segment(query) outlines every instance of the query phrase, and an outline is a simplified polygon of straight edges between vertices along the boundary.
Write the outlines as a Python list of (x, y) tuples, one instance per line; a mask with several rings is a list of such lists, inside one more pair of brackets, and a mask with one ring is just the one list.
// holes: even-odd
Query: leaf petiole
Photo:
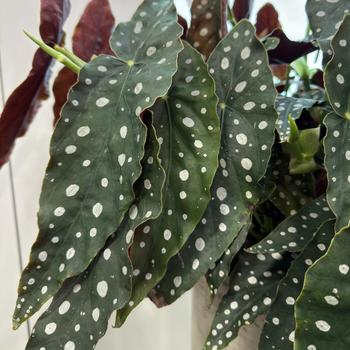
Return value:
[(59, 52), (65, 56), (75, 64), (79, 67), (81, 68), (86, 65), (86, 62), (65, 48), (58, 45), (54, 45), (54, 49)]
[(74, 72), (78, 74), (80, 71), (81, 67), (79, 66), (70, 59), (65, 55), (53, 48), (46, 44), (42, 41), (36, 38), (30, 34), (28, 32), (24, 31), (25, 35), (27, 36), (39, 46), (42, 50), (55, 59), (63, 64), (68, 68)]
[(288, 140), (289, 143), (295, 143), (299, 138), (299, 130), (297, 125), (294, 119), (293, 119), (290, 114), (288, 117), (288, 121), (290, 126), (290, 134)]

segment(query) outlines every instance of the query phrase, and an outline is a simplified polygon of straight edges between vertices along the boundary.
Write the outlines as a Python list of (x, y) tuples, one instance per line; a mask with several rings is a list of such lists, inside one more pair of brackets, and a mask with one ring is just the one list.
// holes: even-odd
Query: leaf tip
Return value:
[(12, 328), (14, 331), (18, 329), (20, 327), (21, 323), (21, 322), (16, 319), (13, 319), (12, 324)]
[(40, 46), (44, 43), (42, 42), (31, 34), (25, 30), (23, 30), (23, 33), (31, 40), (35, 43)]

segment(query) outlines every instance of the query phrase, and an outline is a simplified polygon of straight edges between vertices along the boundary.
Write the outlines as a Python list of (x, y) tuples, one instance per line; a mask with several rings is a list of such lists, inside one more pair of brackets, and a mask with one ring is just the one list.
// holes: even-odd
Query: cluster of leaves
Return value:
[[(37, 321), (26, 350), (43, 349), (85, 350), (93, 348), (106, 331), (110, 315), (117, 309), (115, 325), (121, 326), (131, 311), (147, 296), (159, 307), (172, 303), (205, 275), (212, 298), (222, 297), (203, 349), (222, 350), (236, 337), (241, 326), (252, 323), (258, 315), (267, 314), (258, 349), (308, 350), (349, 349), (350, 342), (347, 332), (350, 285), (349, 229), (350, 219), (350, 124), (350, 72), (347, 64), (350, 59), (350, 4), (348, 0), (308, 0), (307, 8), (312, 34), (303, 42), (292, 42), (284, 33), (274, 7), (268, 3), (259, 11), (255, 26), (248, 21), (252, 1), (236, 0), (232, 11), (225, 0), (193, 0), (190, 30), (177, 14), (172, 0), (145, 0), (129, 22), (120, 24), (114, 29), (114, 19), (107, 0), (90, 0), (73, 36), (73, 53), (60, 46), (62, 26), (69, 10), (69, 0), (42, 0), (41, 42), (34, 39), (48, 55), (38, 50), (29, 77), (10, 97), (0, 119), (0, 161), (3, 165), (8, 158), (16, 137), (22, 134), (35, 113), (46, 88), (52, 55), (67, 66), (59, 73), (54, 84), (56, 126), (50, 146), (50, 159), (43, 184), (38, 217), (39, 235), (32, 248), (30, 260), (21, 278), (13, 321), (16, 329), (53, 297), (53, 302)], [(323, 54), (324, 70), (308, 68), (312, 51)], [(346, 320), (336, 317), (340, 311)]]

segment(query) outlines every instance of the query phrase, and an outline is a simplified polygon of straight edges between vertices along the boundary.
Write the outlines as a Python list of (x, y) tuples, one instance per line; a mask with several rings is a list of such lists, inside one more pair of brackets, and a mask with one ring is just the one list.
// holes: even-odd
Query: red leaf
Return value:
[(233, 9), (234, 19), (235, 17), (236, 21), (239, 21), (244, 18), (249, 18), (251, 11), (251, 10), (253, 6), (253, 1), (255, 0), (235, 0), (234, 3)]
[(227, 22), (228, 20), (228, 0), (221, 0), (221, 14), (220, 33), (220, 37), (222, 38), (226, 36), (228, 32)]
[(284, 84), (280, 84), (276, 86), (275, 87), (278, 93), (282, 93), (285, 89), (286, 85)]
[(311, 42), (299, 42), (290, 40), (281, 29), (275, 29), (271, 34), (272, 37), (276, 37), (280, 39), (280, 42), (276, 49), (268, 51), (270, 62), (275, 64), (288, 63), (288, 64), (292, 62), (298, 58), (301, 57), (318, 49), (318, 48), (314, 46)]
[(283, 81), (287, 80), (288, 72), (288, 65), (286, 64), (280, 64), (274, 65), (276, 64), (271, 64), (271, 68), (273, 75), (282, 81)]
[(263, 37), (269, 34), (275, 30), (276, 29), (281, 27), (279, 20), (279, 15), (278, 13), (272, 4), (268, 3), (266, 3), (259, 11), (257, 15), (256, 28), (256, 32), (259, 37)]
[(319, 86), (319, 87), (324, 88), (324, 73), (323, 71), (318, 69), (314, 76), (312, 77), (311, 82), (312, 83)]
[(183, 30), (183, 34), (181, 38), (181, 39), (185, 40), (187, 39), (188, 29), (188, 24), (187, 22), (182, 16), (178, 15), (178, 23), (182, 26)]
[(54, 108), (53, 106), (54, 112), (54, 125), (56, 124), (59, 118), (62, 107), (65, 103), (67, 101), (67, 97), (69, 89), (74, 85), (77, 80), (77, 75), (72, 71), (68, 68), (64, 67), (58, 74), (54, 82), (53, 87), (53, 92), (55, 99)]
[(41, 0), (40, 27), (39, 29), (42, 40), (47, 43), (51, 43), (55, 44), (61, 42), (63, 35), (63, 25), (70, 11), (70, 0)]
[(73, 51), (77, 56), (86, 61), (90, 61), (92, 55), (96, 54), (113, 54), (113, 53), (109, 45), (109, 39), (115, 23), (115, 20), (110, 7), (109, 0), (91, 0), (88, 4), (77, 26), (73, 35)]
[(200, 52), (207, 58), (216, 46), (219, 41), (227, 34), (227, 0), (217, 0), (207, 1), (195, 0), (192, 2), (191, 11), (192, 19), (190, 28), (188, 32), (188, 41)]
[[(4, 107), (0, 120), (0, 167), (7, 162), (15, 142), (16, 138), (24, 134), (40, 105), (40, 99), (47, 97), (47, 82), (50, 74), (49, 69), (52, 60), (51, 57), (39, 49), (35, 52), (31, 70), (28, 76), (13, 92), (8, 99)], [(63, 32), (62, 30), (63, 24), (68, 15), (70, 7), (69, 0), (41, 0), (41, 16), (40, 33), (43, 41), (47, 43), (56, 43), (62, 41)]]
[[(115, 24), (115, 20), (111, 10), (110, 5), (108, 0), (91, 0), (87, 6), (75, 29), (72, 40), (73, 50), (74, 54), (86, 61), (89, 61), (93, 55), (104, 54), (113, 54), (113, 53), (109, 45), (109, 39)], [(77, 79), (76, 74), (65, 68), (63, 68), (59, 73), (53, 85), (53, 92), (55, 97), (54, 112), (54, 125), (58, 121), (62, 107), (67, 99), (68, 92)]]

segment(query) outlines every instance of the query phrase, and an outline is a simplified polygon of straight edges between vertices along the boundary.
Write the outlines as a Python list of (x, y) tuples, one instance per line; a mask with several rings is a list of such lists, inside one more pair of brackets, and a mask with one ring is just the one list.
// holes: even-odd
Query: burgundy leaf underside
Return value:
[(257, 15), (256, 25), (256, 32), (258, 36), (259, 37), (263, 37), (269, 34), (275, 30), (276, 29), (281, 27), (279, 20), (279, 15), (275, 8), (272, 4), (268, 3), (267, 3), (260, 9)]
[(235, 18), (237, 22), (244, 18), (249, 18), (253, 4), (253, 0), (236, 0), (234, 1), (233, 10), (234, 18)]
[(318, 49), (318, 48), (314, 46), (311, 42), (307, 42), (303, 41), (299, 42), (290, 40), (280, 28), (274, 30), (271, 34), (272, 37), (276, 37), (280, 40), (279, 44), (276, 49), (271, 50), (268, 52), (270, 61), (270, 63), (277, 64), (286, 63), (288, 64), (301, 57)]
[[(114, 55), (109, 45), (109, 39), (115, 24), (115, 20), (110, 7), (109, 0), (91, 0), (87, 6), (75, 29), (72, 40), (73, 53), (85, 61), (89, 61), (93, 55), (104, 54)], [(53, 87), (53, 91), (55, 99), (54, 110), (54, 125), (58, 121), (62, 107), (66, 101), (69, 90), (75, 83), (77, 79), (77, 75), (65, 67), (59, 73), (55, 80)]]
[[(4, 107), (0, 120), (0, 167), (7, 162), (17, 137), (23, 136), (41, 104), (41, 100), (48, 96), (48, 81), (50, 74), (50, 67), (52, 60), (50, 56), (38, 49), (35, 54), (33, 59), (32, 68), (28, 76), (13, 92), (8, 99)], [(40, 34), (43, 41), (47, 43), (54, 43), (61, 42), (63, 35), (62, 27), (69, 13), (70, 8), (70, 4), (69, 0), (41, 0), (41, 11)]]

